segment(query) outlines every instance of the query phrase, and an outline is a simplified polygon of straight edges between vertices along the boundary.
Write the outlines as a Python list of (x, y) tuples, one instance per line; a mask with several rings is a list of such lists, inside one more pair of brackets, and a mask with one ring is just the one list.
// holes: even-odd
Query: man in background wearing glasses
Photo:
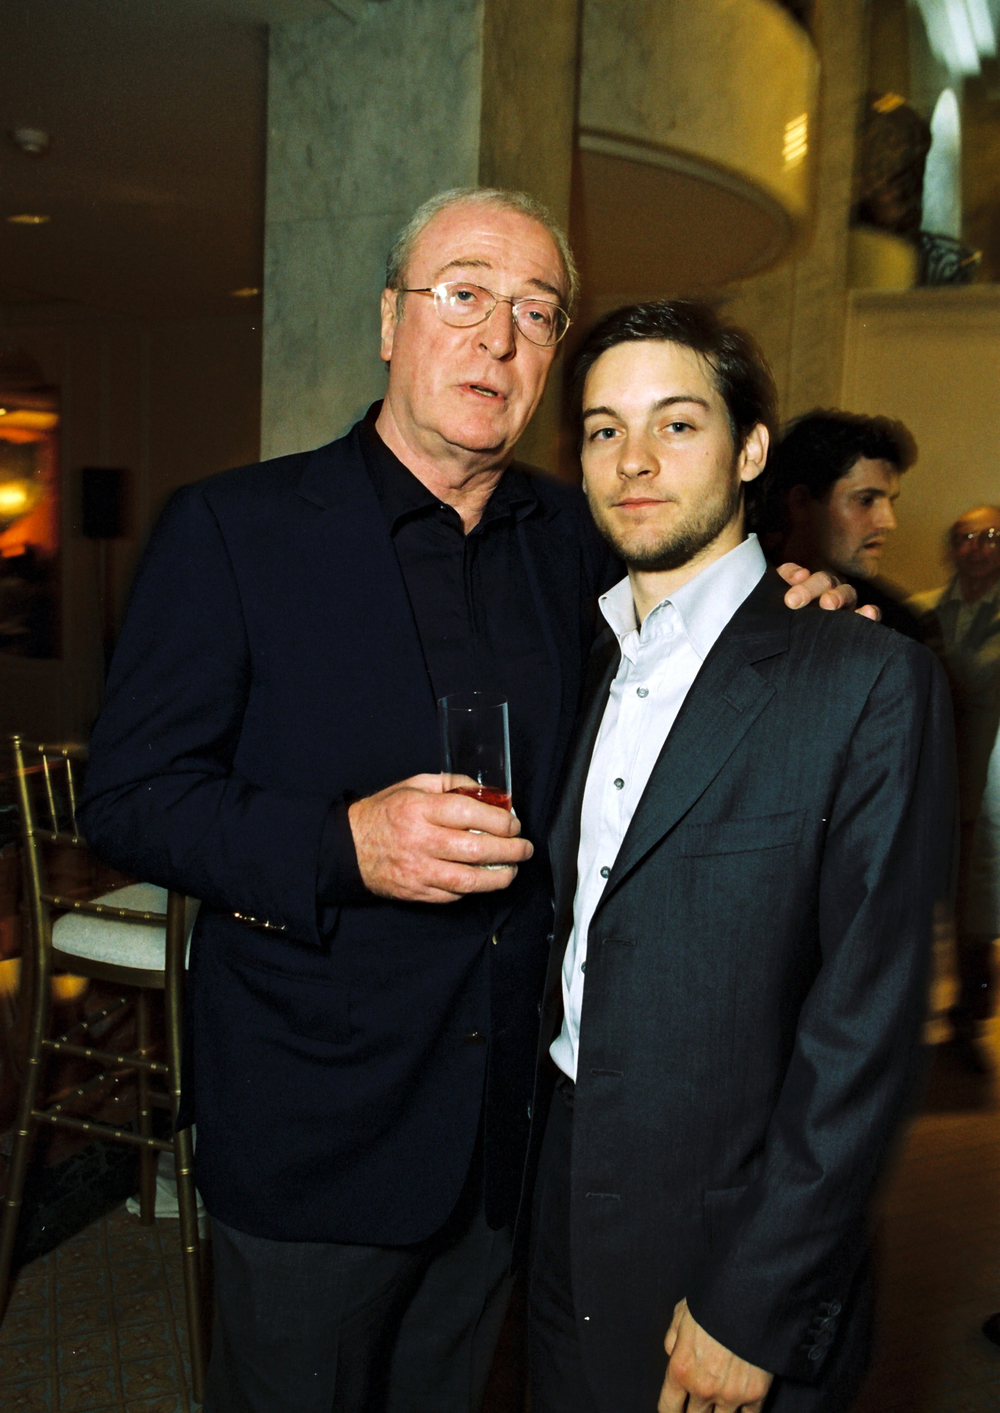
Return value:
[(956, 722), (961, 816), (960, 868), (956, 919), (959, 993), (950, 1015), (959, 1056), (971, 1071), (983, 1073), (987, 1065), (976, 1042), (980, 1026), (992, 1013), (993, 977), (993, 909), (986, 898), (991, 870), (975, 868), (973, 840), (982, 804), (988, 766), (1000, 726), (1000, 507), (985, 505), (964, 513), (948, 533), (948, 556), (955, 573), (946, 586), (912, 597), (909, 606), (922, 615), (928, 643), (940, 652), (950, 678)]
[[(198, 1122), (197, 1179), (212, 1219), (218, 1315), (206, 1406), (210, 1413), (464, 1413), (479, 1406), (510, 1287), (510, 1227), (519, 1202), (530, 1118), (538, 1016), (553, 909), (544, 840), (577, 709), (598, 594), (620, 577), (577, 489), (511, 465), (514, 448), (538, 404), (574, 300), (576, 277), (566, 238), (537, 203), (515, 192), (447, 192), (419, 209), (391, 250), (382, 302), (382, 356), (390, 368), (386, 397), (342, 439), (318, 450), (216, 476), (176, 494), (153, 535), (132, 596), (92, 744), (82, 824), (95, 851), (131, 873), (203, 899), (192, 947), (186, 1028), (185, 1111)], [(442, 790), (435, 699), (475, 688), (508, 697), (515, 813)], [(795, 607), (832, 586), (821, 576), (789, 592)], [(855, 598), (839, 590), (826, 607)]]

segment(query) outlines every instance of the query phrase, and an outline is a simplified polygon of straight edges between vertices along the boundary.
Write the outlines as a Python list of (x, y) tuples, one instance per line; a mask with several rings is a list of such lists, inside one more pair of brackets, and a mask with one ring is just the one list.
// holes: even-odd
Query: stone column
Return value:
[[(318, 20), (272, 26), (270, 33), (263, 352), (262, 456), (270, 457), (320, 444), (343, 432), (385, 388), (385, 370), (378, 357), (378, 311), (386, 251), (395, 233), (419, 203), (440, 189), (458, 185), (499, 185), (526, 189), (546, 202), (560, 221), (568, 219), (575, 105), (578, 0), (547, 0), (543, 25), (534, 0), (379, 0)], [(542, 465), (554, 460), (557, 390), (552, 389), (518, 453)]]

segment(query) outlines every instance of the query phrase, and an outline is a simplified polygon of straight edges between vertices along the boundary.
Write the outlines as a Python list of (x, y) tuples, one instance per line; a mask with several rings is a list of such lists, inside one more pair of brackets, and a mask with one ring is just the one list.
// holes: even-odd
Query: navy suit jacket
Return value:
[(449, 1217), (467, 1175), (484, 1111), (485, 1208), (493, 1226), (509, 1220), (517, 1207), (528, 1131), (534, 1053), (552, 910), (543, 834), (570, 737), (593, 627), (592, 600), (607, 584), (612, 561), (593, 528), (580, 490), (537, 476), (538, 507), (517, 528), (558, 691), (559, 711), (538, 725), (541, 784), (530, 806), (540, 847), (509, 890), (439, 906), (382, 900), (317, 908), (320, 840), (331, 802), (440, 767), (434, 696), (398, 562), (354, 432), (323, 448), (222, 474), (178, 491), (167, 507), (140, 566), (93, 739), (81, 823), (94, 851), (125, 871), (204, 900), (194, 935), (186, 1012), (185, 1117), (198, 1120), (197, 1179), (211, 1213), (239, 1230), (274, 1239), (400, 1244), (426, 1239)]
[[(954, 746), (946, 682), (931, 652), (905, 637), (847, 614), (785, 608), (785, 585), (770, 570), (720, 635), (685, 700), (627, 831), (590, 926), (573, 1123), (571, 1232), (574, 1298), (585, 1364), (601, 1413), (655, 1407), (667, 1363), (663, 1343), (677, 1301), (686, 1297), (696, 1320), (731, 1351), (778, 1376), (767, 1413), (841, 1413), (850, 1405), (866, 1360), (866, 1207), (912, 1078), (925, 1007), (933, 903), (948, 892), (955, 803)], [(582, 798), (593, 747), (620, 654), (610, 630), (594, 645), (586, 710), (551, 836), (557, 916), (541, 1037), (542, 1055), (562, 1024), (560, 968), (572, 925)], [(543, 1062), (535, 1123), (543, 1124), (552, 1066)]]

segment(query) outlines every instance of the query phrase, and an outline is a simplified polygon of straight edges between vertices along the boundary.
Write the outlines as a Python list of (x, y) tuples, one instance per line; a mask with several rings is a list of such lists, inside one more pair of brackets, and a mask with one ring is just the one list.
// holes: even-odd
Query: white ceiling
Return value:
[[(27, 316), (89, 317), (93, 312), (153, 316), (230, 312), (247, 303), (230, 297), (229, 290), (261, 284), (263, 219), (267, 32), (263, 22), (331, 12), (330, 0), (0, 0), (0, 304), (9, 320)], [(25, 156), (6, 135), (13, 126), (39, 127), (51, 133), (51, 150), (42, 159)], [(5, 218), (25, 212), (50, 216), (46, 225), (17, 227)]]

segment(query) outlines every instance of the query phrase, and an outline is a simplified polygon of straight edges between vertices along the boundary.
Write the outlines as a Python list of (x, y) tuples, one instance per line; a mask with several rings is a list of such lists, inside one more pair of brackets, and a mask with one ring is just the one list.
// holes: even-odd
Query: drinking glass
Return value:
[(507, 698), (479, 691), (449, 694), (438, 701), (441, 739), (443, 788), (446, 792), (463, 794), (509, 811), (512, 805), (508, 707)]

